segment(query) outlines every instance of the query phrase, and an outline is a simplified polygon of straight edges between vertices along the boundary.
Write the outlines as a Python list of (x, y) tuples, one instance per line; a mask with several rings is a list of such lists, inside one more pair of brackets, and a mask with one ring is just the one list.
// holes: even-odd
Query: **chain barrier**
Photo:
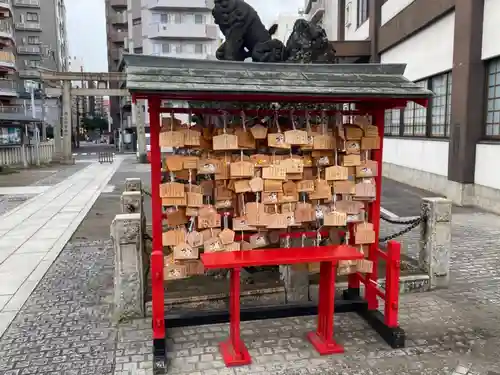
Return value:
[(423, 222), (427, 220), (427, 210), (425, 210), (422, 216), (406, 220), (390, 219), (386, 217), (381, 217), (381, 219), (391, 224), (400, 225), (408, 225), (407, 227), (395, 233), (385, 237), (379, 239), (379, 243), (384, 243), (399, 237), (411, 231), (419, 226)]
[(148, 191), (144, 189), (142, 189), (142, 193), (145, 195), (150, 196), (148, 197), (152, 197), (151, 193)]

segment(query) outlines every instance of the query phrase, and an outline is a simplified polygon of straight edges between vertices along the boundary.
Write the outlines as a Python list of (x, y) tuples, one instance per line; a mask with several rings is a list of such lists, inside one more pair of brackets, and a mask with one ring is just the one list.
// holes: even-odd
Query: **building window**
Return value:
[(203, 52), (203, 45), (202, 43), (199, 43), (195, 44), (194, 52), (197, 54), (202, 54)]
[(181, 24), (182, 22), (182, 18), (183, 18), (181, 13), (175, 13), (174, 16), (174, 22), (177, 24)]
[[(449, 132), (451, 121), (451, 102), (452, 74), (449, 72), (432, 77), (428, 79), (416, 82), (418, 86), (434, 91), (434, 97), (430, 99), (428, 109), (422, 106), (413, 102), (409, 102), (403, 112), (400, 131), (397, 131), (397, 120), (393, 120), (389, 124), (390, 118), (398, 115), (386, 113), (385, 135), (399, 136), (436, 137), (449, 137)], [(397, 119), (401, 119), (400, 115)]]
[(385, 118), (384, 135), (400, 136), (401, 120), (401, 110), (399, 109), (390, 109), (392, 110), (387, 110), (385, 114)]
[(163, 23), (169, 23), (169, 18), (170, 20), (169, 14), (165, 13), (161, 13), (160, 16), (160, 22)]
[(496, 59), (488, 63), (488, 83), (487, 106), (486, 131), (486, 136), (491, 137), (500, 138), (500, 59)]
[(205, 23), (205, 19), (204, 15), (200, 14), (195, 14), (194, 17), (195, 24), (203, 24)]
[(40, 40), (39, 36), (28, 36), (27, 42), (29, 42), (26, 44), (34, 45), (38, 45), (40, 44)]
[(162, 51), (162, 53), (170, 53), (171, 51), (171, 45), (168, 43), (162, 43), (161, 47)]
[(29, 22), (37, 22), (39, 21), (39, 17), (38, 13), (28, 12), (26, 14), (26, 20)]
[[(408, 102), (407, 106), (404, 111), (403, 122), (403, 136), (426, 136), (427, 114), (427, 109), (424, 107), (414, 102)], [(425, 81), (415, 82), (420, 86), (427, 88), (428, 83), (426, 79)]]
[(142, 21), (141, 18), (135, 18), (137, 19), (133, 19), (133, 25), (141, 25)]
[(358, 27), (362, 25), (368, 18), (368, 0), (357, 0), (357, 25)]
[(431, 101), (431, 122), (430, 137), (448, 137), (451, 117), (451, 72), (433, 77), (430, 81), (431, 85), (430, 89), (434, 92), (434, 96)]

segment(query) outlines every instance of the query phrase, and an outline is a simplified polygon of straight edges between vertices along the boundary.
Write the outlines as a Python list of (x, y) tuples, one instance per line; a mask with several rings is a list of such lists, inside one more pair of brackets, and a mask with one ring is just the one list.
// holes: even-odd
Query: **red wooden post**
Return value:
[(335, 286), (335, 281), (337, 262), (328, 261), (330, 262), (321, 262), (320, 267), (320, 277), (319, 294), (318, 315), (317, 330), (307, 334), (308, 339), (320, 355), (336, 354), (344, 352), (344, 348), (336, 343), (333, 337), (334, 325), (334, 308)]
[(161, 173), (161, 150), (159, 142), (160, 126), (160, 116), (159, 112), (160, 106), (160, 102), (159, 98), (153, 98), (148, 101), (149, 106), (151, 149), (151, 179), (152, 213), (152, 246), (153, 246), (151, 258), (152, 294), (153, 334), (153, 339), (158, 340), (165, 340), (164, 290), (163, 284), (164, 280), (163, 270), (164, 264), (162, 237), (162, 204), (160, 195)]
[(240, 281), (241, 267), (236, 267), (230, 270), (230, 307), (229, 311), (230, 315), (230, 332), (228, 340), (220, 344), (220, 352), (227, 367), (246, 365), (251, 364), (251, 358), (249, 353), (240, 336)]
[(380, 139), (380, 149), (372, 151), (372, 159), (378, 162), (378, 166), (377, 177), (375, 177), (376, 191), (376, 198), (374, 202), (372, 202), (369, 212), (369, 221), (373, 224), (375, 233), (375, 240), (374, 244), (370, 245), (368, 259), (373, 262), (373, 272), (368, 274), (366, 278), (365, 293), (369, 311), (370, 310), (376, 310), (379, 306), (375, 288), (376, 288), (378, 277), (378, 263), (379, 257), (378, 255), (380, 224), (381, 192), (382, 183), (383, 143), (384, 128), (385, 114), (385, 109), (377, 109), (372, 113), (374, 123), (378, 128)]
[(386, 296), (384, 317), (385, 319), (385, 324), (389, 327), (394, 328), (398, 326), (399, 296), (400, 266), (400, 258), (401, 246), (399, 242), (389, 240), (387, 250), (388, 259), (386, 265)]
[[(348, 275), (348, 287), (349, 289), (353, 289), (359, 291), (360, 287), (360, 278), (358, 277), (358, 273), (356, 273)], [(348, 224), (346, 235), (347, 235), (347, 232), (349, 236), (349, 240), (348, 244), (353, 246), (355, 245), (354, 232), (354, 225), (352, 224)]]

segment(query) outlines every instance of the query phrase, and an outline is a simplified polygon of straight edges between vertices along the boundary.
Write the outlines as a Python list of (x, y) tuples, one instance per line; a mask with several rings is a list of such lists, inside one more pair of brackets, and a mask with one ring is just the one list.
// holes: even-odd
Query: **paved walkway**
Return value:
[[(459, 211), (453, 217), (452, 287), (448, 290), (403, 296), (401, 300), (401, 324), (408, 334), (407, 348), (393, 351), (354, 314), (337, 315), (335, 323), (336, 339), (346, 347), (345, 355), (319, 357), (304, 338), (305, 333), (315, 326), (315, 317), (282, 319), (273, 321), (244, 322), (243, 337), (254, 359), (254, 365), (233, 369), (225, 369), (216, 344), (227, 336), (227, 324), (167, 330), (170, 363), (169, 374), (186, 375), (252, 374), (295, 375), (301, 374), (368, 375), (396, 374), (401, 375), (445, 375), (452, 374), (487, 375), (489, 370), (500, 372), (500, 248), (500, 217), (481, 212)], [(109, 219), (101, 213), (109, 211), (104, 205), (117, 204), (124, 177), (147, 172), (126, 159), (109, 183), (116, 187), (115, 191), (103, 192), (77, 233), (96, 240), (75, 241), (67, 245), (30, 296), (0, 340), (0, 375), (50, 374), (71, 375), (95, 374), (136, 375), (151, 375), (151, 319), (141, 319), (127, 323), (117, 323), (113, 315), (113, 252), (110, 241), (91, 234), (97, 232), (95, 221), (109, 233)], [(405, 202), (409, 198), (400, 191), (399, 215), (411, 215)], [(417, 233), (412, 233), (403, 240), (411, 246)], [(384, 224), (383, 232), (392, 232), (393, 228)]]
[(113, 164), (102, 164), (94, 163), (21, 205), (0, 217), (0, 336), (6, 329), (73, 234), (121, 163), (122, 159), (118, 158)]

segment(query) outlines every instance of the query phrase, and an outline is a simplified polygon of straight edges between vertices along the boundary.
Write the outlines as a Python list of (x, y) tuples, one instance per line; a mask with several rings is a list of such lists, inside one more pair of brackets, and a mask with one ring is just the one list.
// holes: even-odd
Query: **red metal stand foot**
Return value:
[(307, 334), (308, 341), (309, 340), (316, 350), (320, 355), (340, 354), (344, 353), (344, 348), (333, 340), (326, 340), (322, 337), (315, 331)]
[(252, 363), (251, 357), (246, 347), (242, 341), (240, 344), (240, 353), (237, 353), (233, 345), (230, 340), (225, 341), (219, 344), (221, 354), (225, 364), (226, 364), (226, 367), (230, 367), (248, 365)]

